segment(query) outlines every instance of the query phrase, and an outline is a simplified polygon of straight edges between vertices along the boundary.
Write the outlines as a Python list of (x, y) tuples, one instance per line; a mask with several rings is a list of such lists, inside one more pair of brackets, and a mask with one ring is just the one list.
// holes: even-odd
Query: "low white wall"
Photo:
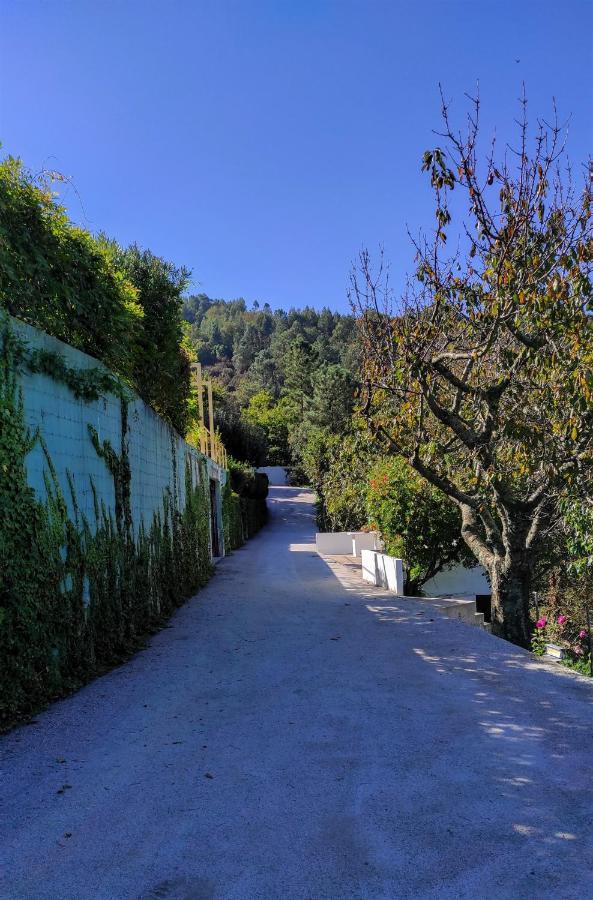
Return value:
[(316, 548), (318, 553), (328, 555), (344, 555), (360, 557), (362, 549), (374, 550), (378, 549), (378, 535), (373, 532), (338, 532), (334, 533), (316, 533)]
[(316, 533), (316, 548), (317, 552), (323, 555), (352, 555), (352, 535), (348, 533)]
[(377, 553), (371, 550), (363, 549), (361, 553), (362, 576), (363, 580), (379, 587), (377, 564)]
[(279, 466), (265, 466), (257, 468), (257, 472), (266, 474), (268, 478), (270, 486), (288, 486), (287, 472), (285, 467)]
[(352, 555), (360, 558), (362, 549), (369, 550), (380, 550), (378, 535), (374, 532), (355, 532), (352, 537)]
[(404, 587), (404, 577), (402, 560), (382, 553), (367, 549), (362, 549), (361, 554), (362, 574), (363, 580), (388, 590), (399, 595), (403, 595)]
[(486, 595), (491, 594), (491, 587), (483, 567), (479, 565), (472, 568), (465, 568), (462, 564), (458, 564), (449, 569), (441, 572), (424, 584), (422, 590), (428, 596), (444, 596), (448, 597)]
[(427, 598), (413, 598), (429, 604), (443, 615), (449, 618), (457, 619), (461, 620), (470, 625), (479, 625), (483, 624), (482, 618), (478, 621), (477, 616), (475, 599), (458, 597), (449, 599), (440, 597), (436, 598), (425, 597)]
[[(363, 549), (361, 553), (362, 579), (366, 582), (378, 587), (382, 587), (399, 596), (404, 596), (404, 573), (402, 560), (382, 553), (367, 549)], [(483, 626), (483, 615), (477, 613), (475, 596), (450, 596), (436, 596), (418, 597), (410, 598), (429, 605), (441, 614), (449, 618), (458, 619), (468, 624), (476, 626)]]
[(377, 556), (377, 563), (380, 585), (399, 595), (403, 595), (404, 591), (404, 580), (403, 563), (401, 559), (378, 553)]

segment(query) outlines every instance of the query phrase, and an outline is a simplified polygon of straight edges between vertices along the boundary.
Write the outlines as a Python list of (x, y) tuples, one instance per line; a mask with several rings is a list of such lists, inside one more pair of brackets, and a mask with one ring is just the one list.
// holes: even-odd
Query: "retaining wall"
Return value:
[[(132, 524), (136, 537), (141, 526), (147, 527), (156, 513), (161, 513), (165, 494), (169, 494), (177, 509), (184, 509), (186, 485), (184, 474), (186, 463), (190, 468), (194, 486), (199, 482), (200, 464), (209, 476), (223, 487), (227, 473), (186, 442), (140, 398), (127, 389), (127, 434), (122, 433), (122, 404), (119, 397), (108, 393), (87, 402), (77, 398), (67, 385), (46, 374), (29, 372), (24, 365), (17, 374), (22, 392), (26, 425), (34, 432), (38, 429), (43, 440), (37, 441), (26, 457), (27, 480), (41, 499), (46, 496), (47, 455), (52, 463), (69, 508), (73, 512), (68, 475), (73, 483), (80, 512), (96, 527), (94, 492), (110, 513), (115, 514), (115, 489), (113, 476), (94, 447), (89, 426), (94, 429), (100, 442), (107, 442), (117, 451), (121, 450), (123, 440), (127, 441), (127, 453), (130, 471), (130, 501)], [(11, 324), (15, 333), (25, 341), (30, 350), (59, 355), (71, 369), (83, 371), (93, 369), (108, 370), (97, 360), (26, 324), (12, 319)], [(222, 545), (225, 537), (220, 526), (219, 538)], [(218, 522), (222, 521), (219, 508)]]
[(222, 491), (228, 474), (188, 444), (135, 394), (121, 384), (99, 361), (28, 325), (7, 317), (0, 321), (0, 641), (0, 723), (82, 683), (99, 670), (123, 658), (154, 628), (210, 577), (213, 545), (224, 554)]

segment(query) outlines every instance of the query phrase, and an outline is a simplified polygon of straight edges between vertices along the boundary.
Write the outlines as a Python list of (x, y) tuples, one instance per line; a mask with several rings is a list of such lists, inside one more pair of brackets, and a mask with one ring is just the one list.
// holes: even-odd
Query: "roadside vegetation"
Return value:
[[(352, 272), (349, 315), (309, 306), (284, 311), (264, 304), (187, 294), (190, 272), (135, 246), (124, 249), (104, 236), (94, 237), (71, 224), (52, 196), (49, 180), (32, 179), (15, 159), (0, 164), (0, 211), (3, 223), (0, 247), (0, 299), (6, 310), (97, 356), (191, 441), (196, 435), (196, 404), (190, 374), (191, 362), (199, 361), (214, 384), (217, 429), (236, 466), (284, 465), (296, 482), (312, 484), (318, 497), (318, 525), (323, 530), (378, 529), (389, 552), (406, 560), (406, 592), (418, 593), (429, 579), (452, 564), (482, 565), (490, 576), (493, 632), (518, 644), (540, 647), (544, 633), (562, 642), (575, 666), (590, 665), (589, 609), (593, 602), (593, 345), (591, 271), (593, 256), (590, 180), (572, 179), (558, 124), (539, 123), (530, 133), (524, 102), (515, 147), (482, 149), (477, 100), (462, 132), (454, 128), (444, 101), (440, 145), (426, 152), (421, 163), (434, 197), (434, 226), (411, 242), (415, 262), (403, 297), (392, 294), (387, 261), (364, 250)], [(236, 474), (226, 504), (248, 481)]]
[(588, 533), (587, 518), (593, 483), (593, 303), (591, 284), (593, 236), (589, 171), (584, 185), (574, 186), (563, 148), (561, 125), (539, 122), (533, 134), (529, 133), (525, 101), (517, 135), (517, 148), (479, 154), (479, 102), (475, 100), (463, 134), (453, 127), (445, 101), (442, 108), (442, 146), (426, 152), (422, 163), (434, 194), (435, 228), (414, 241), (417, 268), (402, 298), (393, 298), (381, 258), (375, 266), (365, 250), (352, 277), (352, 298), (359, 315), (363, 345), (362, 406), (372, 435), (385, 451), (400, 458), (457, 507), (463, 541), (489, 574), (492, 592), (492, 625), (494, 633), (527, 647), (532, 638), (531, 600), (533, 590), (574, 557), (578, 542)]

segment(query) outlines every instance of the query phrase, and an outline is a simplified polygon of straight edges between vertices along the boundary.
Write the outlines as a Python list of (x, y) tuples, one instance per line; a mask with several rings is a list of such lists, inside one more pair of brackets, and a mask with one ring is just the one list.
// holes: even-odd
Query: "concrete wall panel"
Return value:
[[(26, 422), (32, 433), (39, 429), (72, 517), (73, 511), (68, 482), (69, 475), (74, 486), (79, 512), (84, 515), (92, 528), (96, 525), (92, 483), (100, 501), (113, 514), (115, 509), (114, 480), (105, 462), (97, 453), (90, 436), (89, 425), (95, 429), (100, 442), (108, 441), (116, 453), (122, 453), (122, 408), (120, 398), (110, 393), (89, 402), (77, 398), (68, 386), (46, 374), (32, 373), (23, 367), (19, 374)], [(137, 536), (141, 523), (149, 527), (155, 513), (163, 511), (163, 498), (169, 494), (178, 509), (183, 509), (185, 502), (185, 464), (189, 463), (193, 485), (199, 480), (200, 459), (205, 462), (209, 477), (224, 485), (226, 472), (187, 443), (141, 399), (130, 391), (128, 407), (128, 428), (126, 437), (131, 475), (130, 491), (133, 526)], [(26, 324), (13, 319), (12, 326), (17, 335), (26, 343), (28, 350), (41, 350), (60, 355), (71, 369), (107, 369), (97, 360)], [(40, 498), (44, 500), (46, 492), (44, 476), (49, 466), (42, 444), (38, 441), (26, 458), (28, 481)]]

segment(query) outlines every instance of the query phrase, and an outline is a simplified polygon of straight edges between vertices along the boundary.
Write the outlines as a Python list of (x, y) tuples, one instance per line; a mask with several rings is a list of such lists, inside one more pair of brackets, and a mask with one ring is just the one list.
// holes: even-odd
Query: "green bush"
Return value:
[(71, 225), (63, 208), (56, 203), (48, 185), (34, 181), (24, 170), (20, 161), (10, 157), (0, 162), (0, 303), (9, 313), (102, 360), (119, 375), (131, 378), (137, 342), (141, 332), (143, 314), (134, 287), (117, 268), (110, 256), (89, 233)]
[(229, 552), (243, 545), (245, 541), (241, 503), (241, 499), (238, 494), (233, 491), (228, 480), (223, 490), (222, 505), (223, 503), (223, 523), (225, 547), (225, 552)]
[(475, 565), (475, 560), (466, 549), (461, 539), (459, 513), (457, 507), (441, 492), (430, 485), (416, 473), (403, 460), (396, 458), (386, 458), (376, 463), (370, 471), (366, 500), (369, 526), (379, 531), (384, 540), (387, 553), (403, 559), (406, 569), (405, 593), (417, 593), (424, 583), (444, 568), (456, 562), (462, 561), (467, 565)]
[(183, 436), (189, 427), (190, 361), (185, 339), (181, 295), (188, 282), (189, 273), (136, 246), (124, 249), (103, 237), (97, 238), (70, 223), (63, 207), (57, 204), (47, 182), (31, 178), (19, 160), (9, 157), (0, 162), (0, 305), (12, 315), (39, 328), (100, 360), (135, 389), (146, 402)]
[(268, 520), (268, 512), (266, 500), (268, 492), (268, 479), (265, 474), (255, 472), (251, 467), (233, 460), (229, 460), (229, 477), (223, 493), (223, 519), (226, 550), (234, 550), (259, 531)]
[(132, 373), (135, 388), (147, 403), (182, 435), (186, 435), (189, 425), (188, 399), (190, 395), (190, 357), (185, 346), (182, 312), (182, 293), (188, 283), (190, 273), (135, 245), (124, 249), (102, 238), (101, 245), (106, 247), (115, 264), (134, 287), (143, 314), (141, 331), (135, 345)]

